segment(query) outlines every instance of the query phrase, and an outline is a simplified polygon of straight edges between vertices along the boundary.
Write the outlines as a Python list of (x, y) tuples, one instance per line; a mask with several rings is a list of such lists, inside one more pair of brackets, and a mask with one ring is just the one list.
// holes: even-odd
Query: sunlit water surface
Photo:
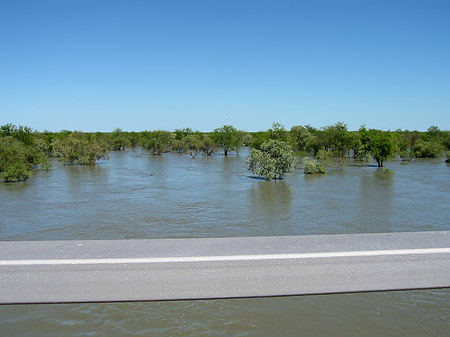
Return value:
[[(138, 239), (203, 237), (260, 236), (450, 230), (450, 167), (441, 160), (429, 160), (410, 162), (391, 161), (386, 164), (394, 173), (359, 162), (348, 161), (341, 171), (332, 169), (325, 175), (305, 176), (301, 169), (296, 169), (282, 181), (267, 182), (253, 177), (246, 169), (245, 150), (238, 156), (198, 157), (194, 160), (183, 154), (168, 154), (153, 156), (132, 151), (112, 153), (110, 161), (101, 161), (96, 167), (64, 166), (55, 161), (52, 172), (37, 172), (29, 182), (0, 184), (0, 240)], [(125, 335), (192, 336), (450, 336), (450, 291), (446, 290), (418, 291), (256, 299), (135, 303), (0, 306), (0, 335), (44, 335), (48, 336), (85, 335), (121, 336)]]

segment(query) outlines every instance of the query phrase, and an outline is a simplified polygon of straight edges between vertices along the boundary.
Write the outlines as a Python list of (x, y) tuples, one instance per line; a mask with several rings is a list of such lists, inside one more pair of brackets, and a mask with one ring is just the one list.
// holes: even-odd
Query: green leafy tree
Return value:
[(111, 146), (112, 149), (117, 151), (120, 150), (124, 150), (126, 146), (130, 146), (130, 142), (126, 134), (122, 129), (118, 128), (117, 128), (113, 130), (113, 131), (110, 138)]
[(352, 142), (352, 138), (347, 128), (346, 124), (342, 122), (335, 123), (336, 124), (323, 128), (323, 136), (327, 150), (331, 150), (336, 156), (341, 158), (344, 157), (345, 152), (351, 148)]
[(251, 133), (251, 140), (249, 144), (252, 148), (260, 149), (261, 145), (269, 140), (269, 133), (266, 131), (258, 131), (260, 132), (255, 132)]
[(306, 152), (311, 150), (311, 145), (313, 140), (313, 136), (309, 130), (306, 127), (302, 126), (293, 126), (290, 131), (290, 141), (295, 151), (302, 151)]
[(247, 156), (248, 169), (252, 171), (255, 174), (264, 178), (269, 181), (273, 179), (281, 179), (286, 173), (290, 172), (294, 158), (293, 155), (293, 151), (290, 145), (285, 142), (277, 140), (269, 140), (261, 145), (260, 149), (252, 149), (250, 155)]
[(283, 125), (279, 123), (274, 122), (272, 125), (272, 128), (267, 131), (270, 139), (288, 142), (289, 140), (289, 136), (287, 131)]
[(28, 127), (21, 126), (17, 127), (12, 124), (0, 125), (0, 176), (5, 181), (20, 181), (29, 179), (32, 174), (32, 169), (39, 166), (44, 170), (49, 170), (51, 166), (45, 153), (48, 149), (48, 145), (42, 137), (42, 136)]
[(128, 141), (131, 147), (133, 147), (133, 148), (137, 146), (139, 142), (139, 134), (133, 131), (128, 133), (127, 132)]
[(185, 141), (185, 139), (173, 139), (171, 143), (172, 152), (173, 151), (180, 153), (187, 151), (187, 145)]
[(239, 136), (242, 140), (243, 146), (250, 146), (250, 143), (251, 145), (253, 139), (250, 133), (240, 130), (238, 131), (239, 135)]
[(0, 176), (3, 180), (8, 182), (17, 181), (23, 181), (29, 179), (32, 174), (32, 164), (29, 160), (28, 150), (25, 144), (24, 144), (12, 136), (7, 136), (5, 137), (0, 137)]
[(450, 131), (444, 131), (443, 133), (442, 142), (443, 146), (448, 150), (450, 150)]
[(174, 134), (174, 138), (177, 140), (182, 140), (187, 136), (193, 133), (192, 129), (190, 128), (184, 128), (180, 129), (175, 129)]
[(441, 156), (444, 152), (445, 151), (445, 147), (439, 143), (435, 141), (428, 141), (420, 140), (416, 142), (413, 152), (414, 156), (418, 158), (437, 158)]
[(179, 153), (188, 151), (188, 145), (190, 144), (187, 144), (186, 137), (193, 134), (193, 132), (191, 128), (184, 128), (182, 129), (176, 129), (173, 133), (173, 139), (171, 142), (171, 146), (173, 151), (175, 151)]
[(71, 164), (88, 165), (95, 165), (97, 161), (103, 158), (108, 158), (108, 149), (109, 147), (107, 142), (97, 137), (94, 137), (90, 134), (85, 134), (81, 132), (74, 132), (58, 139), (54, 144), (55, 153), (65, 165)]
[(159, 130), (150, 132), (148, 131), (143, 132), (143, 146), (151, 151), (154, 155), (159, 155), (165, 152), (169, 152), (171, 148), (171, 143), (173, 138), (171, 133), (167, 131)]
[(441, 136), (442, 132), (439, 127), (435, 126), (430, 126), (427, 130), (427, 136), (430, 138), (437, 138)]
[(201, 148), (203, 155), (209, 156), (213, 154), (215, 149), (215, 143), (211, 138), (211, 137), (207, 135), (203, 135), (202, 139)]
[(361, 149), (362, 145), (359, 133), (357, 132), (352, 132), (351, 134), (350, 132), (351, 143), (350, 148), (352, 152), (352, 157), (355, 159), (365, 159), (363, 153), (361, 153)]
[(186, 148), (187, 148), (191, 157), (194, 158), (200, 153), (202, 152), (202, 142), (201, 135), (198, 133), (194, 133), (187, 135), (184, 139), (184, 143), (186, 144)]
[(314, 155), (316, 157), (320, 150), (324, 150), (325, 149), (323, 131), (316, 128), (310, 125), (305, 125), (306, 130), (308, 131), (311, 136), (308, 142), (307, 152), (308, 151), (312, 151)]
[(23, 143), (23, 144), (28, 145), (33, 145), (34, 143), (34, 139), (33, 130), (29, 127), (20, 126), (18, 127), (12, 124), (8, 124), (0, 126), (0, 136), (4, 137), (7, 136), (11, 136)]
[(237, 129), (230, 125), (224, 125), (223, 127), (215, 129), (211, 135), (211, 137), (215, 142), (216, 146), (223, 148), (224, 155), (227, 156), (230, 151), (238, 152), (243, 143), (242, 135)]
[(393, 156), (395, 147), (392, 137), (391, 133), (380, 130), (372, 129), (367, 130), (363, 125), (359, 130), (360, 138), (361, 136), (362, 151), (369, 154), (376, 160), (378, 167), (383, 167), (383, 163), (389, 158)]

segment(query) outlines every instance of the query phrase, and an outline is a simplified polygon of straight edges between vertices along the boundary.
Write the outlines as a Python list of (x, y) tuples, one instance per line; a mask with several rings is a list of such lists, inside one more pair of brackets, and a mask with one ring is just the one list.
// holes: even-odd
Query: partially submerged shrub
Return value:
[(16, 162), (6, 167), (6, 168), (1, 174), (2, 177), (5, 182), (10, 182), (25, 181), (31, 177), (32, 173), (30, 166), (22, 162)]
[(55, 155), (59, 157), (62, 162), (66, 165), (70, 164), (89, 165), (95, 165), (98, 160), (102, 158), (108, 158), (108, 144), (102, 141), (92, 137), (88, 134), (84, 134), (80, 132), (74, 132), (60, 139), (54, 143)]
[(52, 165), (48, 159), (48, 157), (44, 157), (39, 163), (39, 164), (41, 171), (50, 171), (52, 169)]
[(323, 163), (315, 161), (316, 160), (306, 160), (304, 168), (304, 173), (307, 174), (325, 173), (326, 171), (324, 166)]
[(415, 143), (414, 151), (414, 155), (418, 158), (437, 158), (441, 156), (445, 149), (444, 146), (435, 142), (419, 141)]
[(250, 155), (247, 157), (248, 169), (252, 171), (256, 175), (264, 177), (266, 180), (279, 179), (286, 173), (290, 171), (294, 158), (292, 148), (286, 142), (278, 140), (270, 140), (260, 145), (260, 149), (252, 149)]
[(7, 136), (5, 137), (0, 137), (0, 177), (7, 182), (28, 180), (32, 173), (32, 168), (35, 163), (35, 155), (30, 146), (25, 145), (24, 143), (11, 136)]
[(402, 161), (410, 161), (415, 157), (414, 152), (406, 150), (404, 151), (399, 152), (399, 155)]
[(315, 157), (321, 161), (325, 161), (333, 159), (332, 158), (332, 153), (329, 151), (323, 150), (325, 149), (320, 149)]

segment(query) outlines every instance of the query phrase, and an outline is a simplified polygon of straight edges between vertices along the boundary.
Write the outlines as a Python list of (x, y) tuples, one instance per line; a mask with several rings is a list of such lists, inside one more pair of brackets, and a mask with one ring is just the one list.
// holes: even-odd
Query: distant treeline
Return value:
[(170, 131), (157, 130), (153, 131), (129, 132), (117, 129), (107, 133), (92, 133), (63, 130), (59, 132), (39, 132), (27, 127), (8, 124), (0, 126), (0, 178), (5, 181), (16, 181), (29, 179), (34, 168), (45, 170), (52, 169), (48, 158), (59, 158), (64, 164), (93, 165), (101, 158), (108, 158), (108, 151), (118, 151), (139, 146), (157, 155), (169, 152), (185, 153), (194, 158), (199, 155), (210, 156), (219, 152), (227, 155), (231, 152), (238, 152), (240, 147), (245, 146), (258, 149), (270, 140), (275, 140), (286, 143), (296, 152), (302, 154), (311, 153), (319, 159), (352, 157), (363, 160), (371, 155), (381, 167), (384, 161), (397, 153), (405, 160), (416, 158), (437, 158), (450, 151), (450, 131), (444, 131), (435, 126), (430, 126), (426, 132), (404, 130), (388, 131), (367, 129), (363, 126), (357, 131), (349, 131), (345, 123), (340, 122), (319, 129), (309, 125), (295, 126), (288, 130), (276, 122), (269, 130), (257, 132), (247, 132), (237, 129), (230, 125), (225, 125), (209, 133), (201, 132), (187, 128)]

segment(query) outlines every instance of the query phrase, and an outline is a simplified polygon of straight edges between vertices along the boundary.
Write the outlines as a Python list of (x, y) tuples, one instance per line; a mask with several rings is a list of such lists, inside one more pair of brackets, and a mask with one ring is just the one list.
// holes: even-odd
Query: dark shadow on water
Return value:
[(355, 167), (373, 167), (378, 168), (378, 165), (372, 164), (348, 164), (350, 165), (346, 165), (344, 166)]
[(223, 158), (232, 157), (238, 157), (240, 156), (240, 152), (238, 153), (233, 152), (229, 152), (227, 156), (222, 152), (220, 153), (213, 153), (213, 156), (220, 157), (225, 157)]
[(9, 182), (5, 182), (1, 181), (0, 183), (0, 187), (2, 184), (4, 188), (8, 191), (14, 191), (23, 190), (27, 188), (32, 185), (32, 181), (30, 181), (34, 178), (32, 176), (31, 178), (25, 181)]
[[(251, 176), (245, 175), (244, 177), (260, 181), (265, 181), (267, 180), (263, 177), (255, 176)], [(271, 180), (271, 182), (281, 181), (285, 179), (282, 177), (283, 178), (279, 178)]]

